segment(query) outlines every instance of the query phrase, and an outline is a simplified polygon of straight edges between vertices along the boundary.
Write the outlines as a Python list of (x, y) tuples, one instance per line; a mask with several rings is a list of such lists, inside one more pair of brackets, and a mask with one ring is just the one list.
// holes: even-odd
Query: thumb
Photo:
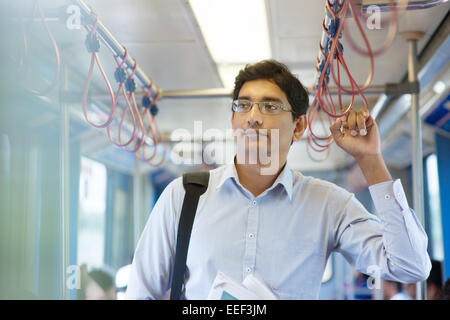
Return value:
[(340, 129), (341, 129), (342, 122), (341, 118), (339, 118), (329, 127), (330, 129), (330, 131), (334, 139), (334, 140), (338, 140), (342, 138), (343, 136), (343, 134)]

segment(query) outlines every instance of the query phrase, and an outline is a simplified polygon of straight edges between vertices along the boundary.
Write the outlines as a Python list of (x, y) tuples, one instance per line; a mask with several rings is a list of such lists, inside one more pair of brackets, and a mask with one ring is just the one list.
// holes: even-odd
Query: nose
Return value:
[(259, 107), (257, 104), (253, 104), (253, 105), (250, 111), (246, 114), (247, 116), (246, 122), (247, 122), (249, 128), (258, 127), (262, 126), (263, 122), (263, 115), (259, 109)]

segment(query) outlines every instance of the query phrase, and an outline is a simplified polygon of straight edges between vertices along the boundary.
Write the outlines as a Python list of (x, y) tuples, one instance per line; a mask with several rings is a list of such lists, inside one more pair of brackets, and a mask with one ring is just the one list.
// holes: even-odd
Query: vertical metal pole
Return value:
[[(423, 179), (423, 157), (421, 120), (419, 112), (419, 93), (413, 93), (411, 97), (412, 145), (412, 160), (413, 194), (413, 203), (415, 212), (424, 227), (424, 202)], [(409, 82), (418, 82), (417, 72), (418, 74), (417, 65), (417, 41), (423, 37), (423, 33), (419, 32), (409, 32), (402, 35), (408, 42), (409, 49), (408, 54), (408, 78)], [(419, 300), (426, 299), (425, 282), (418, 282), (416, 286), (416, 299)]]
[(60, 94), (60, 158), (60, 171), (61, 175), (60, 180), (60, 231), (61, 251), (60, 262), (61, 266), (60, 271), (60, 299), (65, 300), (70, 296), (66, 284), (66, 271), (69, 264), (69, 198), (68, 194), (69, 176), (69, 136), (70, 132), (69, 123), (69, 116), (67, 103), (65, 103), (61, 96), (63, 92), (68, 90), (68, 68), (66, 64), (62, 65), (63, 77), (61, 81)]
[(137, 158), (135, 161), (135, 172), (133, 178), (133, 209), (134, 231), (134, 246), (136, 247), (138, 241), (142, 230), (141, 215), (141, 166), (140, 162)]

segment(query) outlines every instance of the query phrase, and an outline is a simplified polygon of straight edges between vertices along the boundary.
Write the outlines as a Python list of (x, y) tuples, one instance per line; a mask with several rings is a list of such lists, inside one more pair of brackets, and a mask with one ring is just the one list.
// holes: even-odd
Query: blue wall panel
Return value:
[(444, 259), (445, 257), (444, 265), (445, 279), (450, 278), (450, 138), (437, 134), (436, 135), (436, 146), (439, 177), (439, 183), (441, 204), (443, 236), (444, 246)]

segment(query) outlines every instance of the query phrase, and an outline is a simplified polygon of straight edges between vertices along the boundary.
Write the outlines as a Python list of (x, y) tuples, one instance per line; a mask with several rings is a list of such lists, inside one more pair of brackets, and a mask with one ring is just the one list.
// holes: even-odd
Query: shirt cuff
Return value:
[(369, 186), (369, 190), (374, 203), (376, 209), (378, 213), (381, 213), (388, 210), (399, 210), (404, 211), (410, 209), (400, 179), (396, 179), (395, 181), (389, 181), (383, 182)]

